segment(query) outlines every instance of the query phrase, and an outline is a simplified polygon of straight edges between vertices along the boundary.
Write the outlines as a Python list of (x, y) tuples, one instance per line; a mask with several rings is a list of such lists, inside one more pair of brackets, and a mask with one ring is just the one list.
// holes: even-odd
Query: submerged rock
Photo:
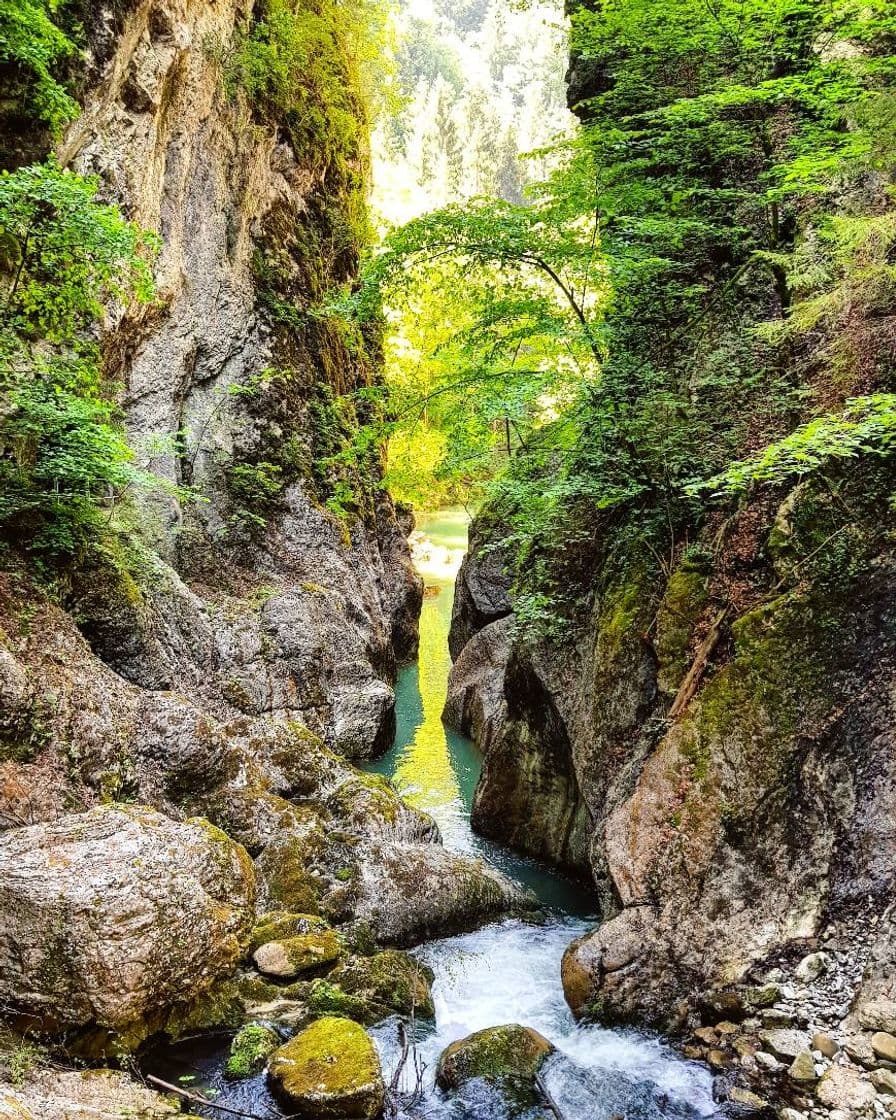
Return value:
[(343, 1118), (350, 1120), (371, 1120), (381, 1114), (384, 1105), (385, 1089), (379, 1060), (374, 1044), (361, 1026), (345, 1018), (327, 1017), (317, 1021), (273, 1054), (269, 1066), (269, 1077), (277, 1093), (298, 1116), (312, 1120)]
[(239, 961), (251, 926), (255, 881), (248, 853), (202, 819), (178, 824), (147, 808), (115, 806), (9, 832), (0, 839), (0, 999), (48, 1032), (93, 1025), (108, 1029), (129, 1045), (142, 1041), (174, 1006), (194, 1001)]

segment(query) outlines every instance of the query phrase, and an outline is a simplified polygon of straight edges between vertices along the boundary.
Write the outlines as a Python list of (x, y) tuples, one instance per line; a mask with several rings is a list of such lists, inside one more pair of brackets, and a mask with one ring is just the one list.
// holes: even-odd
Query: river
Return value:
[[(423, 1072), (422, 1094), (410, 1109), (399, 1112), (396, 1120), (505, 1120), (500, 1101), (477, 1085), (450, 1101), (434, 1087), (437, 1057), (447, 1044), (483, 1028), (515, 1022), (538, 1030), (558, 1048), (543, 1069), (544, 1079), (566, 1120), (693, 1120), (714, 1115), (711, 1074), (702, 1066), (682, 1060), (662, 1040), (637, 1033), (577, 1025), (565, 1004), (560, 977), (560, 960), (569, 942), (591, 925), (591, 895), (583, 886), (534, 861), (521, 857), (473, 834), (469, 814), (481, 761), (474, 744), (445, 728), (441, 720), (451, 662), (447, 644), (456, 572), (466, 547), (467, 519), (462, 510), (445, 510), (420, 519), (414, 557), (428, 585), (421, 616), (419, 661), (402, 669), (397, 682), (397, 735), (391, 751), (367, 769), (387, 775), (411, 803), (431, 814), (438, 822), (446, 847), (486, 858), (533, 891), (546, 909), (547, 918), (541, 925), (510, 919), (470, 933), (428, 943), (414, 952), (434, 970), (435, 1024), (419, 1024), (414, 1047)], [(153, 1052), (145, 1070), (208, 1095), (217, 1103), (268, 1118), (284, 1115), (269, 1091), (263, 1074), (242, 1082), (227, 1082), (222, 1073), (229, 1047), (229, 1034), (196, 1037)], [(388, 1083), (399, 1059), (398, 1020), (389, 1020), (372, 1030)], [(526, 1114), (525, 1120), (551, 1120), (541, 1107)], [(407, 1073), (401, 1087), (414, 1090), (417, 1077)], [(199, 1108), (201, 1116), (222, 1116), (216, 1110)]]
[[(560, 962), (568, 942), (588, 928), (592, 895), (582, 886), (536, 862), (518, 856), (472, 833), (469, 811), (482, 762), (474, 745), (441, 723), (451, 663), (447, 644), (456, 572), (466, 547), (468, 519), (462, 510), (452, 508), (419, 518), (414, 557), (427, 585), (420, 622), (419, 663), (402, 669), (397, 684), (397, 736), (391, 751), (368, 768), (390, 777), (409, 802), (431, 814), (438, 821), (446, 847), (483, 856), (534, 892), (548, 910), (549, 920), (540, 927), (514, 920), (491, 925), (472, 933), (433, 942), (416, 952), (435, 972), (436, 1030), (421, 1033), (416, 1048), (425, 1068), (423, 1102), (414, 1115), (472, 1120), (499, 1120), (495, 1100), (468, 1098), (449, 1104), (432, 1086), (437, 1056), (446, 1045), (476, 1030), (512, 1022), (534, 1027), (559, 1049), (546, 1068), (545, 1081), (567, 1120), (607, 1120), (678, 1116), (713, 1116), (712, 1077), (705, 1068), (682, 1060), (658, 1039), (636, 1033), (577, 1026), (566, 1005), (560, 980)], [(394, 1023), (374, 1031), (388, 1077), (398, 1057)]]

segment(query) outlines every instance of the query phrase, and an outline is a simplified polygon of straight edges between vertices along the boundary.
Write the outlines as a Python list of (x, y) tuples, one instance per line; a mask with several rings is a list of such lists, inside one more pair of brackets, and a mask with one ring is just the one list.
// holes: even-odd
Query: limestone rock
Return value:
[(123, 1073), (106, 1069), (80, 1071), (44, 1070), (28, 1074), (21, 1085), (0, 1089), (0, 1116), (5, 1120), (86, 1120), (116, 1120), (126, 1117), (130, 1120), (167, 1120), (182, 1115), (178, 1102), (135, 1082)]
[(493, 1082), (511, 1079), (526, 1081), (533, 1078), (553, 1049), (550, 1042), (534, 1030), (514, 1024), (484, 1029), (451, 1044), (440, 1055), (436, 1072), (436, 1083), (445, 1090), (456, 1090), (469, 1080), (479, 1078)]
[(810, 953), (800, 961), (795, 971), (796, 977), (804, 983), (814, 981), (828, 970), (831, 964), (829, 954), (822, 952)]
[(800, 1051), (795, 1057), (788, 1071), (791, 1079), (801, 1083), (813, 1083), (819, 1079), (815, 1069), (815, 1061), (810, 1050), (806, 1049)]
[(416, 944), (430, 937), (471, 929), (487, 921), (533, 907), (531, 899), (499, 872), (481, 860), (449, 852), (437, 845), (371, 843), (361, 852), (358, 877), (353, 886), (352, 911), (356, 918), (370, 923), (380, 944), (401, 947)]
[(817, 1032), (812, 1035), (811, 1043), (812, 1049), (821, 1052), (824, 1057), (832, 1058), (840, 1051), (840, 1046), (838, 1042), (829, 1035), (822, 1032)]
[(32, 1017), (49, 1031), (95, 1024), (129, 1036), (132, 1043), (151, 1033), (153, 1023), (174, 1005), (193, 1001), (238, 962), (251, 926), (255, 887), (252, 867), (246, 852), (204, 821), (176, 823), (147, 808), (116, 806), (8, 832), (0, 840), (0, 990), (4, 1003)]
[(373, 1043), (361, 1026), (345, 1018), (328, 1017), (318, 1020), (272, 1054), (269, 1066), (269, 1077), (276, 1091), (290, 1110), (309, 1120), (374, 1120), (383, 1110), (385, 1091), (379, 1060)]
[(875, 1097), (875, 1087), (857, 1071), (847, 1066), (833, 1065), (821, 1077), (816, 1090), (817, 1099), (829, 1108), (842, 1110), (849, 1114), (871, 1104)]
[(896, 1036), (886, 1032), (878, 1031), (873, 1034), (871, 1040), (871, 1044), (874, 1054), (879, 1058), (891, 1062), (896, 1062)]
[(896, 1096), (896, 1073), (887, 1069), (877, 1069), (870, 1072), (870, 1077), (871, 1081), (877, 1091), (883, 1095), (892, 1096)]
[(807, 1047), (808, 1037), (800, 1031), (783, 1028), (776, 1028), (759, 1031), (759, 1036), (765, 1047), (773, 1053), (777, 1058), (791, 1062)]
[(351, 956), (339, 963), (325, 979), (313, 982), (307, 998), (309, 1007), (315, 1014), (335, 1014), (354, 1019), (366, 1026), (371, 1026), (394, 1014), (421, 1021), (435, 1018), (431, 989), (433, 975), (430, 969), (407, 954), (396, 950), (386, 950), (370, 956)]

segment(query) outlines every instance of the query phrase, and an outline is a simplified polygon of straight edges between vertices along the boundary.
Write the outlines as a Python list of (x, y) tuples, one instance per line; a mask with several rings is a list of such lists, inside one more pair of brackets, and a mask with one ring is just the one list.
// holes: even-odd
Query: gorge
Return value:
[[(183, 1116), (379, 1120), (654, 1120), (718, 1115), (820, 1120), (896, 1115), (894, 578), (896, 23), (886, 0), (618, 0), (569, 6), (484, 0), (393, 6), (375, 0), (0, 0), (0, 1116), (21, 1120)], [(370, 214), (371, 162), (383, 176), (374, 197), (387, 214)]]

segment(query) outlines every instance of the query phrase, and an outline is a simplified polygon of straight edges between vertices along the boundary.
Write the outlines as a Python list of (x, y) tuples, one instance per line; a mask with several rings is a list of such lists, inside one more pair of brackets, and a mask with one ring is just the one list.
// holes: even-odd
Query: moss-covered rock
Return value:
[(232, 1040), (229, 1056), (225, 1066), (225, 1077), (230, 1080), (241, 1080), (252, 1076), (263, 1068), (268, 1058), (281, 1044), (281, 1039), (275, 1031), (259, 1024), (251, 1024), (242, 1028)]
[(327, 1017), (317, 1021), (272, 1055), (269, 1066), (269, 1077), (276, 1092), (297, 1115), (308, 1120), (327, 1120), (339, 1118), (350, 1120), (373, 1120), (384, 1110), (385, 1090), (379, 1059), (373, 1043), (361, 1026), (345, 1018)]
[(369, 957), (351, 957), (343, 961), (323, 980), (313, 981), (308, 997), (309, 1009), (318, 1014), (340, 1014), (369, 1026), (395, 1014), (418, 1019), (432, 1019), (435, 1014), (431, 991), (432, 971), (407, 954), (397, 950), (388, 950)]
[(440, 1056), (436, 1073), (437, 1084), (445, 1090), (456, 1090), (468, 1081), (478, 1078), (494, 1083), (510, 1082), (517, 1083), (531, 1082), (554, 1047), (550, 1042), (534, 1030), (515, 1024), (511, 1024), (482, 1030), (449, 1045)]
[(313, 810), (309, 810), (302, 832), (292, 832), (269, 844), (256, 861), (261, 901), (271, 909), (281, 908), (290, 912), (314, 915), (319, 913), (320, 885), (310, 871), (312, 861), (326, 849), (327, 839), (322, 819)]
[(253, 955), (254, 964), (264, 975), (280, 979), (294, 979), (302, 975), (317, 973), (335, 963), (343, 952), (342, 943), (336, 931), (327, 928), (263, 944)]
[(272, 912), (261, 915), (251, 933), (249, 943), (249, 952), (253, 953), (262, 946), (270, 942), (283, 940), (328, 929), (325, 920), (314, 915), (288, 912), (282, 913)]

